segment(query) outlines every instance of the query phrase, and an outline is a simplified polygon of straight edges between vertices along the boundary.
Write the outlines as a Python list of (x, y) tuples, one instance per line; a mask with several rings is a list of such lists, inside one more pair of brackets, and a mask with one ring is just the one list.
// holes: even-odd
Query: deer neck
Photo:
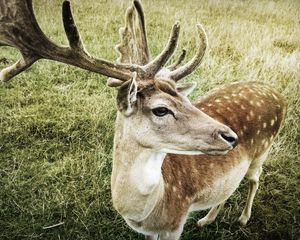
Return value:
[(150, 148), (142, 146), (131, 137), (130, 130), (126, 126), (126, 122), (121, 114), (118, 113), (115, 132), (114, 142), (113, 165), (112, 176), (111, 180), (112, 186), (112, 196), (114, 206), (121, 215), (126, 219), (137, 221), (142, 221), (149, 215), (163, 194), (164, 185), (161, 171), (161, 167), (166, 154), (161, 152), (157, 152)]

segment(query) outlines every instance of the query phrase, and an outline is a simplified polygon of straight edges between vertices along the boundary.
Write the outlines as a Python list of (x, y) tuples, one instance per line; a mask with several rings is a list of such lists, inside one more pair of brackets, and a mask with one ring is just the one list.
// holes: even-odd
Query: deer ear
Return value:
[(182, 86), (177, 86), (176, 89), (177, 91), (185, 96), (187, 96), (194, 90), (197, 85), (195, 82), (191, 82), (193, 83), (188, 83)]
[(132, 78), (121, 85), (117, 95), (117, 100), (118, 110), (126, 116), (131, 116), (129, 115), (133, 114), (136, 109), (137, 97), (138, 88), (138, 84), (136, 80), (136, 76), (137, 76), (136, 72), (134, 72)]

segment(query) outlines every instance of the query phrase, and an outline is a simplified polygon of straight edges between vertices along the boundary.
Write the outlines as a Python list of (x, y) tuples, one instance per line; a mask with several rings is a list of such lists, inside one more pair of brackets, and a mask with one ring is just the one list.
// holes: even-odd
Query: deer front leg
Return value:
[(248, 177), (249, 179), (249, 187), (248, 194), (246, 202), (246, 204), (240, 217), (239, 216), (239, 221), (241, 225), (245, 226), (250, 218), (251, 214), (251, 211), (253, 203), (254, 198), (259, 185), (259, 177), (262, 171), (262, 167), (259, 167), (256, 172)]
[(159, 235), (146, 235), (145, 238), (145, 240), (157, 240), (158, 236)]
[(199, 221), (198, 219), (197, 225), (200, 227), (202, 227), (211, 223), (215, 220), (219, 212), (223, 207), (225, 203), (225, 200), (224, 202), (212, 208), (211, 209), (206, 216), (202, 218)]
[(173, 232), (164, 233), (160, 235), (159, 236), (159, 240), (179, 240), (183, 229), (179, 230), (181, 231), (177, 231), (177, 230)]
[(159, 235), (159, 240), (179, 240), (182, 232), (183, 231), (183, 227), (185, 222), (184, 220), (181, 225), (175, 230), (171, 232), (165, 232)]

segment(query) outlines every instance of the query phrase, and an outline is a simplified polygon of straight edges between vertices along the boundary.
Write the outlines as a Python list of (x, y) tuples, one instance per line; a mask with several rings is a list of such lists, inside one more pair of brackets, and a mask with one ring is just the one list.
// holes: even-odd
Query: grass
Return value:
[[(112, 207), (110, 191), (110, 177), (112, 157), (112, 142), (116, 112), (115, 99), (116, 91), (105, 86), (105, 77), (59, 63), (41, 60), (7, 84), (0, 84), (0, 239), (143, 239), (142, 235), (136, 233), (130, 229)], [(179, 47), (176, 56), (180, 55), (180, 49), (186, 46), (190, 58), (194, 52), (196, 44), (195, 26), (198, 21), (204, 25), (208, 35), (210, 47), (202, 66), (184, 81), (197, 80), (198, 86), (192, 97), (194, 99), (216, 86), (229, 82), (255, 80), (270, 84), (285, 96), (289, 104), (289, 108), (285, 126), (274, 144), (260, 181), (260, 187), (255, 199), (251, 220), (246, 227), (240, 227), (236, 221), (245, 203), (247, 191), (246, 180), (229, 200), (215, 222), (199, 231), (195, 224), (197, 219), (204, 216), (206, 212), (192, 213), (185, 227), (182, 239), (300, 239), (299, 191), (300, 95), (299, 66), (300, 52), (299, 27), (300, 5), (299, 1), (208, 1), (158, 0), (144, 2), (150, 47), (153, 57), (163, 48), (172, 25), (176, 20), (180, 20), (182, 29)], [(88, 50), (94, 55), (113, 60), (118, 56), (112, 49), (119, 40), (118, 29), (123, 23), (125, 10), (130, 1), (88, 1), (72, 0), (74, 15)], [(66, 43), (60, 16), (61, 1), (33, 0), (38, 21), (46, 34), (56, 43)], [(14, 63), (18, 57), (18, 52), (10, 48), (1, 48), (0, 57)], [(1, 61), (0, 68), (5, 67), (5, 61)]]

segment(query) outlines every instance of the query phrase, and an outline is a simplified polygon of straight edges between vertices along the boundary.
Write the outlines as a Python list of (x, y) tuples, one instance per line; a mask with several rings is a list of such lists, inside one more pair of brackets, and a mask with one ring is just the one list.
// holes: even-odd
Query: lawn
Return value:
[[(40, 59), (28, 70), (7, 83), (0, 84), (0, 239), (95, 239), (100, 240), (143, 239), (142, 235), (136, 233), (128, 227), (112, 206), (110, 188), (110, 178), (112, 158), (112, 145), (116, 112), (115, 96), (117, 90), (106, 87), (106, 77), (63, 64)], [(204, 239), (300, 239), (300, 188), (300, 159), (300, 64), (300, 2), (279, 0), (269, 1), (203, 1), (164, 0), (144, 1), (148, 38), (152, 56), (160, 52), (167, 40), (172, 24), (178, 19), (181, 23), (180, 43), (173, 62), (185, 46), (189, 59), (194, 53), (197, 42), (195, 25), (199, 22), (203, 24), (209, 38), (209, 50), (200, 68), (183, 81), (198, 81), (198, 86), (190, 98), (195, 99), (214, 87), (231, 82), (253, 80), (268, 83), (283, 94), (289, 103), (288, 115), (284, 127), (274, 143), (271, 153), (264, 166), (250, 221), (246, 227), (239, 226), (237, 220), (244, 206), (248, 188), (246, 180), (228, 201), (215, 222), (200, 230), (195, 224), (206, 212), (192, 213), (181, 236), (183, 240)], [(112, 60), (118, 57), (113, 47), (119, 42), (118, 28), (124, 23), (124, 12), (131, 1), (71, 0), (74, 16), (87, 48), (92, 55)], [(54, 42), (67, 44), (61, 19), (61, 0), (33, 0), (34, 7), (38, 21), (43, 30)], [(0, 59), (7, 59), (11, 64), (18, 59), (19, 53), (13, 49), (3, 46), (0, 50)], [(0, 69), (5, 66), (5, 61), (0, 61)]]

